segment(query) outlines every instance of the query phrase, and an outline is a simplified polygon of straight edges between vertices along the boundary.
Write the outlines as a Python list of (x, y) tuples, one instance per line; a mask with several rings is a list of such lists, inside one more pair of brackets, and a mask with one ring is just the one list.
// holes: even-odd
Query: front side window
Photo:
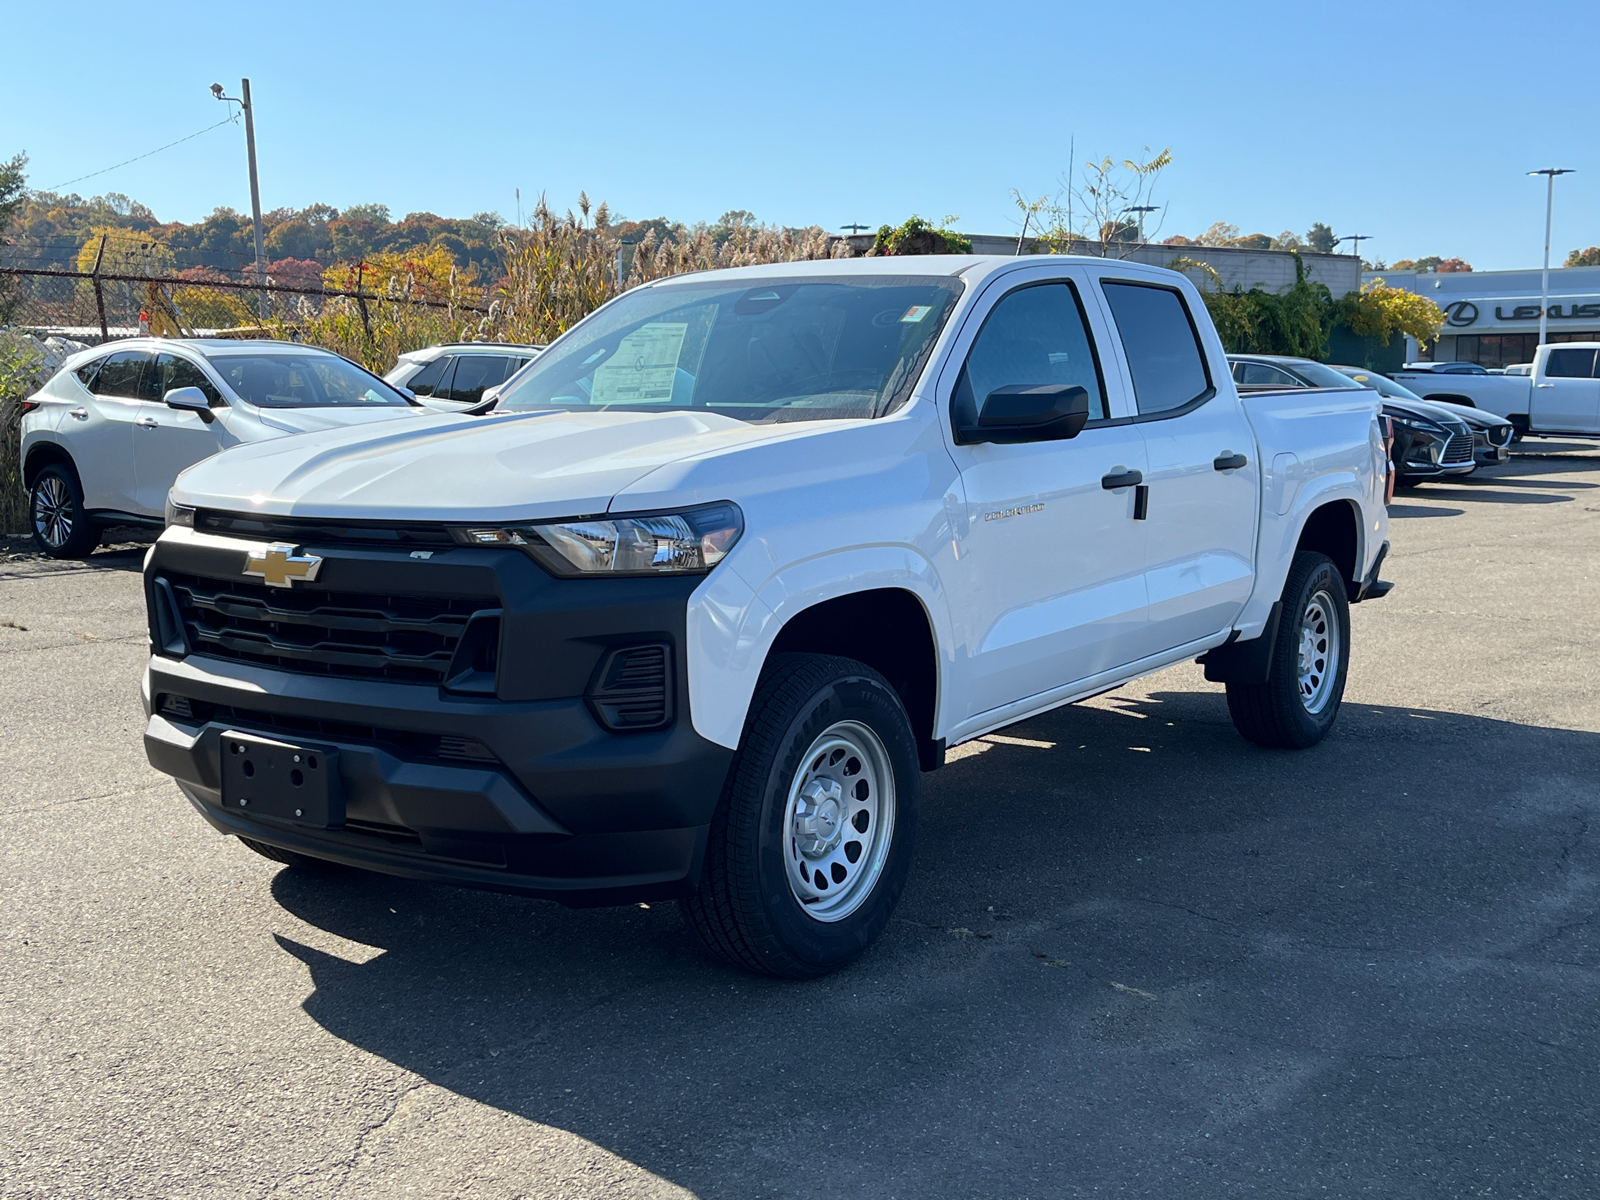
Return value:
[(1595, 349), (1571, 349), (1564, 348), (1550, 350), (1545, 375), (1550, 378), (1590, 378), (1594, 376), (1596, 353)]
[(448, 392), (441, 390), (438, 394), (441, 398), (457, 401), (477, 402), (481, 399), (483, 391), (504, 381), (508, 373), (507, 368), (509, 360), (505, 357), (493, 355), (461, 355), (457, 360), (455, 372), (450, 381)]
[(138, 399), (141, 378), (145, 365), (152, 357), (144, 351), (120, 351), (112, 354), (104, 363), (95, 381), (95, 393), (102, 396), (128, 399)]
[(1204, 398), (1211, 387), (1197, 333), (1180, 293), (1163, 286), (1104, 281), (1102, 285), (1124, 347), (1132, 379), (1138, 411), (1143, 416), (1182, 408)]
[(212, 365), (242, 399), (261, 408), (343, 407), (402, 407), (408, 404), (405, 396), (367, 371), (336, 355), (311, 353), (231, 353), (211, 358)]
[(1065, 281), (1021, 287), (1003, 297), (987, 316), (957, 380), (953, 400), (952, 423), (957, 430), (974, 426), (987, 396), (1004, 386), (1043, 386), (1058, 384), (1082, 386), (1089, 395), (1091, 421), (1108, 417), (1107, 402), (1092, 341), (1075, 288)]
[(496, 410), (711, 411), (754, 423), (877, 417), (893, 410), (910, 395), (938, 335), (960, 296), (962, 284), (951, 277), (867, 276), (716, 280), (634, 289), (583, 321), (535, 360), (504, 393)]
[(159, 377), (158, 395), (163, 401), (167, 392), (186, 387), (199, 388), (213, 407), (223, 403), (220, 392), (202, 370), (195, 364), (187, 359), (165, 351), (158, 356), (156, 373)]
[(1247, 362), (1236, 365), (1235, 375), (1240, 385), (1247, 387), (1280, 388), (1295, 388), (1304, 386), (1299, 380), (1280, 369), (1266, 364)]

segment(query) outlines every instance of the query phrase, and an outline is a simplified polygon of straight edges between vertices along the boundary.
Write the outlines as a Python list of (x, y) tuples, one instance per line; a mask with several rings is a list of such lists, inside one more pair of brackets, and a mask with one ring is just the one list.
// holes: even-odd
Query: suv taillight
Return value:
[(25, 415), (41, 407), (43, 402), (35, 400), (23, 400), (20, 405), (21, 413)]

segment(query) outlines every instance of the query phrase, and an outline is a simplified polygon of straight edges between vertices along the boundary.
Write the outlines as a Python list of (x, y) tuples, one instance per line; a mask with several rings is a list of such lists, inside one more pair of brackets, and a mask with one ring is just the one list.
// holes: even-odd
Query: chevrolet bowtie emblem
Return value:
[(297, 555), (293, 544), (274, 544), (259, 553), (249, 553), (243, 575), (261, 577), (269, 587), (290, 588), (295, 580), (314, 581), (324, 559), (314, 555)]

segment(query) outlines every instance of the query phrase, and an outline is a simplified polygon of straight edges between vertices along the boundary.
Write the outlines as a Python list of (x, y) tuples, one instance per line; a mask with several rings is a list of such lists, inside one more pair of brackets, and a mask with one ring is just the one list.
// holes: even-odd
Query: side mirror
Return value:
[(491, 411), (497, 406), (504, 384), (486, 388), (482, 393), (478, 401), (464, 408), (455, 410), (470, 415), (482, 415)]
[(390, 385), (395, 390), (401, 393), (410, 403), (414, 405), (418, 404), (417, 394), (410, 388), (400, 385)]
[(164, 396), (164, 403), (169, 407), (177, 410), (195, 412), (208, 422), (213, 419), (209, 400), (203, 391), (197, 387), (189, 386), (168, 390)]
[(975, 426), (961, 431), (961, 441), (968, 444), (985, 442), (1007, 444), (1069, 439), (1078, 436), (1089, 419), (1089, 400), (1087, 390), (1079, 385), (1052, 384), (1048, 385), (1008, 385), (997, 389), (987, 395)]

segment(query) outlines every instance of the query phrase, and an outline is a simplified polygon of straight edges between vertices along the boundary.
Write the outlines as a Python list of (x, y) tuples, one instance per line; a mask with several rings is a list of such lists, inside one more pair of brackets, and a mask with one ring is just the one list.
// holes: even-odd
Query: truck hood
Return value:
[(386, 406), (370, 407), (340, 407), (271, 409), (259, 408), (255, 410), (260, 424), (287, 434), (295, 434), (365, 425), (380, 421), (433, 416), (430, 410), (408, 406), (404, 408)]
[(345, 519), (493, 521), (603, 513), (618, 492), (662, 465), (743, 444), (795, 437), (835, 421), (769, 426), (753, 425), (716, 413), (679, 411), (662, 413), (584, 412), (520, 413), (479, 417), (446, 415), (335, 429), (237, 446), (191, 467), (176, 480), (173, 497), (182, 504), (223, 510)]

